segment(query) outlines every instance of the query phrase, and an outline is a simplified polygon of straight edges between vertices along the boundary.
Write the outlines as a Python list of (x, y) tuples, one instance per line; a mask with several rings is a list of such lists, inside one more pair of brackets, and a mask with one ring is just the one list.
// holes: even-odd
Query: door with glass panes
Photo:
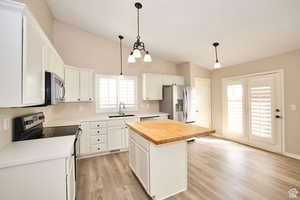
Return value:
[(223, 106), (224, 111), (223, 122), (224, 133), (225, 137), (271, 151), (278, 152), (282, 152), (282, 93), (281, 74), (278, 72), (261, 75), (249, 76), (240, 78), (226, 79), (223, 83), (223, 95), (224, 99)]

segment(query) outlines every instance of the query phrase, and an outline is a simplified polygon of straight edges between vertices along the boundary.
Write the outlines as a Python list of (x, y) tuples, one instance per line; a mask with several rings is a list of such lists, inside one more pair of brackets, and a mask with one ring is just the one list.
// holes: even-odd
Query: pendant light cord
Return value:
[(123, 75), (122, 66), (122, 59), (123, 61), (122, 56), (122, 40), (120, 37), (120, 56), (121, 60), (120, 58), (121, 66), (120, 64), (121, 68), (121, 72), (120, 75)]
[(217, 47), (215, 45), (215, 52), (216, 58), (216, 62), (218, 62), (218, 58)]
[(137, 22), (138, 34), (137, 39), (140, 39), (140, 33), (139, 20), (139, 9), (137, 9)]

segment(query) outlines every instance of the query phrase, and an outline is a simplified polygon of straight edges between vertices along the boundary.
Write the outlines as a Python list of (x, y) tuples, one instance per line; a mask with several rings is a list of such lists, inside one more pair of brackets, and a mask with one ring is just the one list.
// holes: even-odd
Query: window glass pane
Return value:
[(227, 88), (227, 99), (228, 121), (228, 128), (230, 132), (237, 133), (242, 133), (243, 131), (243, 86), (240, 84), (237, 84), (233, 85), (228, 85)]

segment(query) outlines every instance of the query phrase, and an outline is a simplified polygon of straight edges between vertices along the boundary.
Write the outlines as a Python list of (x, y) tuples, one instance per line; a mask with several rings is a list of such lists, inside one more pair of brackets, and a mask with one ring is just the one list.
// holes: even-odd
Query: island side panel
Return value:
[(157, 145), (147, 140), (134, 131), (135, 130), (130, 129), (129, 136), (129, 165), (131, 169), (134, 173), (150, 197), (156, 200), (162, 200), (181, 192), (187, 190), (187, 180), (188, 176), (187, 169), (187, 142), (184, 140), (165, 144)]
[(165, 199), (176, 194), (187, 190), (188, 171), (187, 162), (187, 143), (184, 139), (183, 141), (176, 142), (160, 145), (156, 145), (151, 142), (150, 151), (150, 192), (152, 197), (156, 200), (160, 200)]

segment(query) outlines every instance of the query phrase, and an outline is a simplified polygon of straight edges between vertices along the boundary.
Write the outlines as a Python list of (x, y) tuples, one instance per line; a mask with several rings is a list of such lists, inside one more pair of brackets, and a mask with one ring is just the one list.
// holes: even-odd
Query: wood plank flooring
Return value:
[[(196, 142), (188, 144), (189, 156), (188, 190), (168, 199), (169, 200), (253, 200), (283, 200), (288, 199), (288, 189), (295, 188), (300, 192), (300, 161), (228, 141), (211, 137), (201, 137)], [(78, 200), (146, 200), (150, 199), (146, 194), (141, 186), (128, 167), (128, 153), (121, 153), (112, 155), (83, 159), (80, 162), (80, 180), (78, 184)]]

